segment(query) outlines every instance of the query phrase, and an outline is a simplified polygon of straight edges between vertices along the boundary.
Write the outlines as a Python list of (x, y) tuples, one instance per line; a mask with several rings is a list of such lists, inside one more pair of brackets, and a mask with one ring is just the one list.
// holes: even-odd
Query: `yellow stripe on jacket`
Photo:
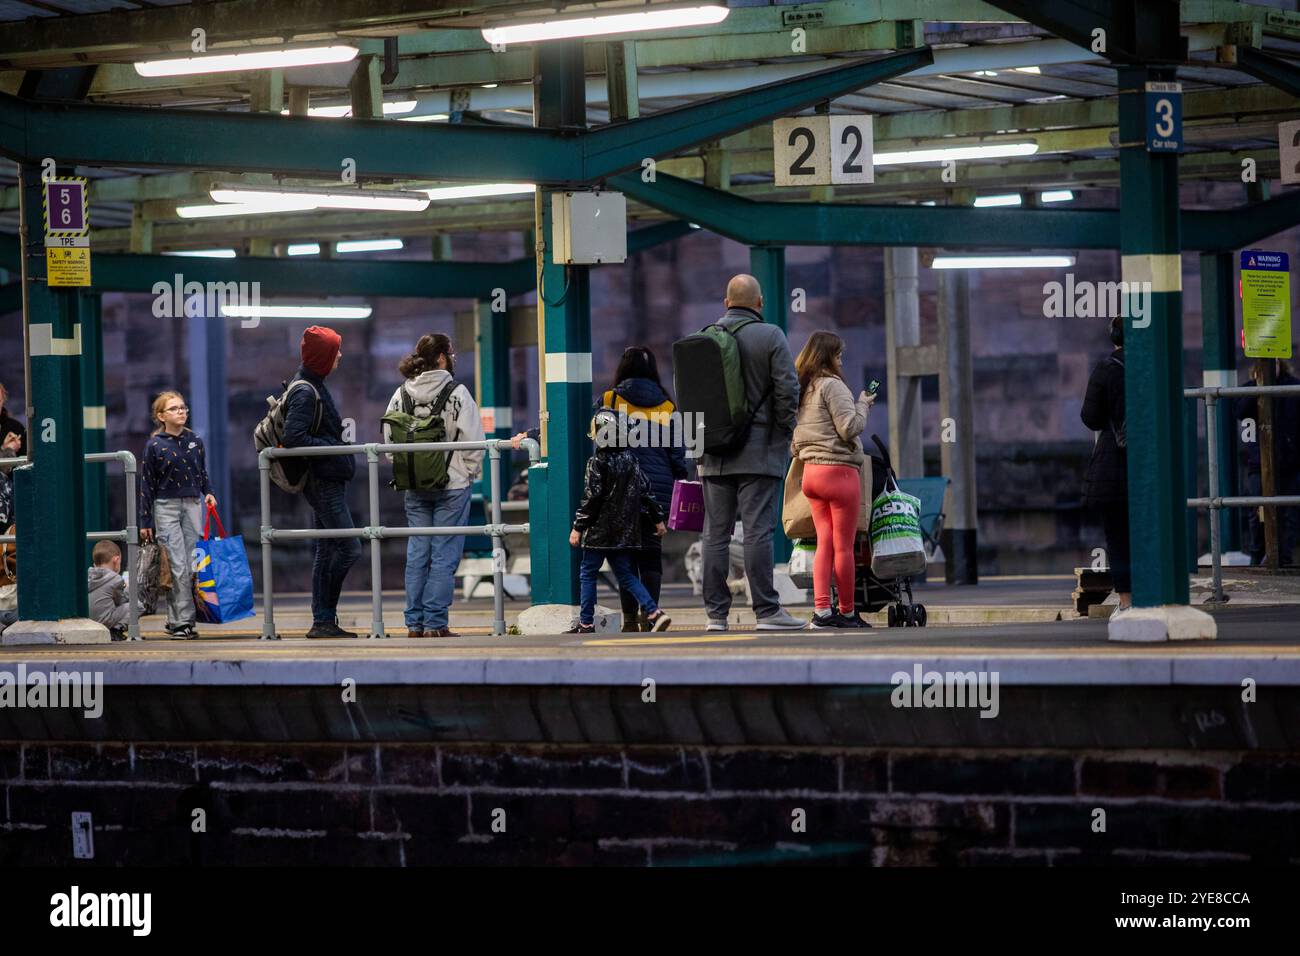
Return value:
[(623, 396), (616, 394), (613, 389), (605, 391), (602, 397), (602, 405), (623, 413), (629, 417), (640, 417), (645, 418), (658, 425), (666, 427), (670, 424), (671, 416), (675, 409), (673, 402), (667, 399), (658, 405), (651, 407), (646, 407), (634, 405), (626, 400)]

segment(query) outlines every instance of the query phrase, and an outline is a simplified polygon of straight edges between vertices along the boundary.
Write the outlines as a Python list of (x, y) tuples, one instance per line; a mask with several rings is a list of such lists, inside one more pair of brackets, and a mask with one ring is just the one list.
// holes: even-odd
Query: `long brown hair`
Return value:
[[(178, 391), (168, 390), (158, 394), (152, 405), (152, 419), (158, 425), (151, 434), (156, 435), (162, 433), (165, 427), (161, 417), (167, 405), (174, 398), (184, 403), (184, 398)], [(186, 426), (181, 426), (183, 431)]]
[(844, 346), (843, 340), (837, 335), (827, 330), (818, 330), (812, 334), (796, 359), (795, 365), (800, 387), (800, 405), (809, 394), (811, 386), (816, 379), (822, 377), (835, 377), (843, 381), (842, 370), (840, 360)]
[(414, 351), (401, 360), (398, 367), (399, 372), (406, 380), (415, 377), (426, 371), (436, 369), (438, 356), (446, 355), (448, 371), (452, 369), (452, 343), (447, 335), (440, 333), (422, 335), (416, 344)]

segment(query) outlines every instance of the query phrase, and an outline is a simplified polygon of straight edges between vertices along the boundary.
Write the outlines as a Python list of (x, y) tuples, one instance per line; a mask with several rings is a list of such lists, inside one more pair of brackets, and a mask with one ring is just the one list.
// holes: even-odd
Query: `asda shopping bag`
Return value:
[(900, 491), (892, 475), (887, 478), (882, 492), (874, 499), (871, 512), (870, 535), (872, 550), (872, 572), (878, 579), (889, 580), (921, 573), (925, 568), (925, 555), (919, 520), (920, 499)]
[[(203, 538), (197, 542), (194, 557), (193, 581), (195, 606), (198, 619), (207, 623), (227, 623), (253, 616), (253, 583), (242, 536), (227, 536), (214, 507), (208, 506)], [(209, 537), (211, 521), (215, 517), (219, 536), (213, 538)]]

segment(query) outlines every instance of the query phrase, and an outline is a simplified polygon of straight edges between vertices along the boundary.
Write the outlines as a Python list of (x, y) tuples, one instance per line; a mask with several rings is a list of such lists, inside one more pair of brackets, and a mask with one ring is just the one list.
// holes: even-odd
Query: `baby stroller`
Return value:
[[(888, 605), (887, 620), (889, 627), (926, 626), (927, 614), (924, 604), (913, 603), (911, 575), (882, 580), (872, 572), (872, 554), (870, 534), (858, 533), (855, 545), (855, 604), (859, 610), (869, 613), (875, 612)], [(873, 434), (872, 438), (880, 455), (872, 454), (872, 501), (881, 494), (890, 478), (895, 478), (888, 452), (878, 435)], [(923, 562), (915, 573), (919, 573), (925, 569)]]

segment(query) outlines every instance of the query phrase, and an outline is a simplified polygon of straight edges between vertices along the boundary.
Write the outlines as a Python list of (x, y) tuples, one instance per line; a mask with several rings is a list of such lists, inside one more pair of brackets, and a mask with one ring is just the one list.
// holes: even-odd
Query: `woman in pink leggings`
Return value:
[[(810, 503), (818, 540), (814, 564), (815, 615), (809, 627), (816, 629), (870, 627), (854, 610), (855, 575), (854, 548), (861, 493), (860, 471), (865, 458), (860, 439), (874, 396), (863, 391), (855, 402), (842, 374), (843, 340), (829, 331), (816, 331), (795, 360), (800, 386), (800, 407), (790, 452), (804, 463), (802, 491)], [(832, 570), (838, 592), (839, 609), (831, 608)]]

